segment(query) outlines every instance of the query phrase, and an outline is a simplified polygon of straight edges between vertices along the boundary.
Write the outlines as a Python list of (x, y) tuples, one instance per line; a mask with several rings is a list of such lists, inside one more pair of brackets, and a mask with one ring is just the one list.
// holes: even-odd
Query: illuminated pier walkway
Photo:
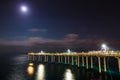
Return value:
[[(94, 57), (98, 58), (97, 59), (98, 66), (99, 72), (100, 73), (102, 72), (102, 67), (101, 67), (103, 64), (103, 68), (104, 70), (103, 71), (106, 72), (107, 70), (107, 65), (106, 58), (111, 57), (115, 58), (118, 64), (119, 65), (115, 67), (118, 68), (119, 71), (118, 71), (120, 74), (120, 52), (111, 52), (113, 51), (106, 52), (92, 51), (90, 52), (84, 53), (86, 52), (78, 53), (28, 53), (28, 59), (31, 61), (47, 62), (54, 63), (61, 63), (68, 64), (77, 65), (78, 67), (82, 66), (87, 68), (86, 69), (90, 68), (93, 69), (94, 65), (94, 59), (95, 61)], [(113, 64), (114, 66), (114, 63)], [(80, 65), (81, 64), (83, 65)]]

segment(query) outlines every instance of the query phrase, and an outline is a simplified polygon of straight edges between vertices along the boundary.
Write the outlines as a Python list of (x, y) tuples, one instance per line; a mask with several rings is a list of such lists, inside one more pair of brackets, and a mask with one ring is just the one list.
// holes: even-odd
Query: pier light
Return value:
[(69, 55), (71, 53), (70, 49), (68, 49), (67, 52)]
[(102, 44), (102, 48), (106, 48), (107, 47), (106, 44)]
[(108, 47), (107, 46), (106, 44), (102, 44), (101, 46), (101, 50), (104, 52), (106, 52)]
[(38, 54), (44, 54), (44, 51), (41, 50)]
[(41, 49), (41, 54), (45, 54), (44, 53)]

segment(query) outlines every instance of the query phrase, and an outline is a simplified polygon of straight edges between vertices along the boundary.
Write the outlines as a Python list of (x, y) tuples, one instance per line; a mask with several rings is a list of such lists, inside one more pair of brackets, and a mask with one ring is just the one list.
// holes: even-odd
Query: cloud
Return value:
[(42, 44), (51, 43), (58, 42), (58, 40), (51, 39), (47, 39), (40, 37), (28, 37), (30, 38), (26, 38), (22, 40), (21, 39), (19, 40), (0, 40), (0, 45), (11, 46), (9, 45), (16, 46), (32, 46), (38, 44)]
[(100, 42), (103, 40), (99, 40), (87, 39), (79, 39), (79, 35), (77, 34), (67, 34), (64, 38), (59, 40), (53, 39), (48, 39), (40, 37), (32, 37), (26, 38), (22, 40), (21, 39), (19, 40), (10, 40), (12, 41), (6, 40), (0, 40), (0, 45), (8, 45), (23, 46), (27, 46), (38, 45), (42, 44), (57, 45), (67, 46), (72, 45), (70, 46), (75, 45), (82, 45), (80, 46), (84, 45), (95, 44)]
[(78, 34), (67, 34), (64, 39), (67, 40), (77, 40), (79, 36)]
[(30, 46), (34, 47), (35, 51), (36, 49), (38, 50), (47, 48), (45, 49), (49, 49), (52, 50), (56, 49), (58, 50), (62, 48), (66, 49), (69, 48), (73, 49), (73, 48), (82, 50), (80, 49), (84, 48), (82, 49), (88, 48), (95, 49), (99, 47), (100, 47), (101, 44), (105, 42), (107, 42), (112, 45), (116, 45), (114, 46), (120, 45), (120, 42), (118, 41), (112, 41), (100, 39), (92, 39), (94, 38), (88, 39), (89, 38), (85, 39), (87, 38), (83, 39), (80, 39), (78, 34), (68, 34), (62, 39), (57, 40), (55, 39), (48, 39), (41, 37), (33, 37), (25, 38), (22, 40), (23, 39), (18, 40), (14, 40), (8, 41), (10, 40), (0, 40), (0, 46), (19, 46), (28, 47), (32, 47)]
[(35, 32), (46, 32), (47, 30), (48, 29), (44, 29), (32, 28), (33, 29), (29, 29), (26, 31)]

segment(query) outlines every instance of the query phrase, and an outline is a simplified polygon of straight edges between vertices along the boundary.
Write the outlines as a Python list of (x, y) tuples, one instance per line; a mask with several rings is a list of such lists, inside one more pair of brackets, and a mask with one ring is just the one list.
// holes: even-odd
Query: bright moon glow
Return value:
[(21, 11), (23, 12), (27, 12), (27, 10), (28, 10), (26, 6), (21, 6)]

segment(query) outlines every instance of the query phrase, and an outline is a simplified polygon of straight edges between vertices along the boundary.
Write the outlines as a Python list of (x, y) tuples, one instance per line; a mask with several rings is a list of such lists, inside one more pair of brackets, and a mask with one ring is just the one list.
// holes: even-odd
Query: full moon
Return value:
[(26, 6), (21, 6), (21, 11), (23, 12), (27, 12), (27, 10), (28, 10)]

